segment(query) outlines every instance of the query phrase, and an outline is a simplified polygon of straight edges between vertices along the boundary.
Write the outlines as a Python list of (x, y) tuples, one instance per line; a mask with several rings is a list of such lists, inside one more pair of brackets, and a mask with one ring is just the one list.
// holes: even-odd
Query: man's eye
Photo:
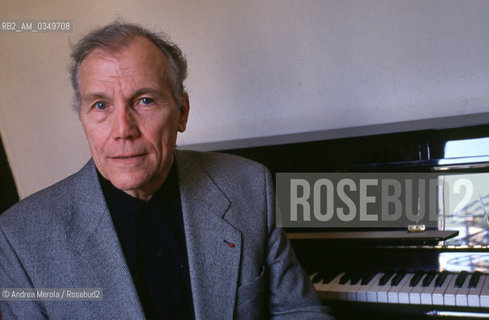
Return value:
[(154, 100), (150, 98), (146, 97), (141, 98), (140, 100), (143, 105), (147, 105), (153, 103)]
[(96, 102), (94, 106), (95, 108), (99, 110), (103, 110), (107, 109), (107, 103), (105, 102), (103, 102), (99, 101), (101, 102)]

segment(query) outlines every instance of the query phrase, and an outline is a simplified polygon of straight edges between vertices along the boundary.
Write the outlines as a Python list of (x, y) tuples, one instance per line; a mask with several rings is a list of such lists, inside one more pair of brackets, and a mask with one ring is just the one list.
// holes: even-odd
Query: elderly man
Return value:
[(282, 231), (274, 226), (274, 196), (268, 171), (259, 164), (233, 156), (175, 150), (177, 133), (185, 130), (189, 112), (189, 100), (183, 85), (186, 74), (186, 62), (180, 50), (168, 40), (132, 24), (114, 23), (84, 36), (73, 51), (72, 83), (75, 91), (75, 103), (93, 157), (78, 173), (24, 200), (0, 216), (0, 288), (101, 288), (103, 299), (85, 301), (43, 300), (15, 301), (11, 299), (0, 302), (2, 319), (264, 319), (328, 319)]

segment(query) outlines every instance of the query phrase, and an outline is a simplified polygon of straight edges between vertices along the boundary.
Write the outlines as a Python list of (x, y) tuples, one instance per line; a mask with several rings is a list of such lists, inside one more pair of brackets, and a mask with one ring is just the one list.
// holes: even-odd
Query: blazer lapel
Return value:
[(103, 288), (103, 301), (91, 302), (85, 302), (87, 307), (100, 319), (145, 319), (132, 278), (121, 249), (98, 179), (94, 164), (91, 160), (77, 175), (74, 185), (71, 203), (72, 207), (70, 220), (66, 235), (67, 237), (68, 249), (73, 251), (72, 270), (72, 279), (74, 288)]
[(194, 308), (197, 319), (233, 319), (237, 288), (241, 251), (241, 233), (223, 219), (231, 204), (223, 193), (204, 170), (199, 162), (184, 152), (176, 152), (176, 158), (184, 223), (191, 283)]

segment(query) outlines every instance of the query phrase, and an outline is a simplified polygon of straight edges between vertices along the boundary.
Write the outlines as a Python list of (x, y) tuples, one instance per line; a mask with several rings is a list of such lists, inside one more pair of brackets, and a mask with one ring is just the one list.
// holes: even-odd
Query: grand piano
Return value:
[(441, 199), (438, 225), (412, 236), (405, 228), (315, 228), (285, 228), (287, 233), (305, 270), (309, 275), (323, 302), (332, 307), (337, 319), (466, 319), (489, 318), (489, 128), (488, 124), (467, 127), (433, 130), (423, 130), (348, 138), (320, 140), (242, 148), (230, 148), (218, 151), (240, 155), (265, 164), (273, 173), (292, 172), (421, 172), (439, 173), (440, 179), (469, 176), (474, 183), (473, 198), (461, 209), (451, 213)]

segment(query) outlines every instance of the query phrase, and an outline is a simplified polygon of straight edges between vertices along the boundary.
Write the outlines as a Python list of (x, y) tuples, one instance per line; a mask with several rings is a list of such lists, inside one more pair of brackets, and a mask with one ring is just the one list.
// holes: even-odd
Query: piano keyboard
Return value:
[(321, 300), (337, 300), (376, 303), (444, 306), (489, 308), (489, 275), (478, 272), (470, 273), (464, 271), (457, 273), (431, 271), (427, 272), (418, 271), (414, 273), (400, 272), (377, 273), (373, 272), (353, 273), (344, 272), (333, 274), (322, 275), (318, 272), (310, 276)]

